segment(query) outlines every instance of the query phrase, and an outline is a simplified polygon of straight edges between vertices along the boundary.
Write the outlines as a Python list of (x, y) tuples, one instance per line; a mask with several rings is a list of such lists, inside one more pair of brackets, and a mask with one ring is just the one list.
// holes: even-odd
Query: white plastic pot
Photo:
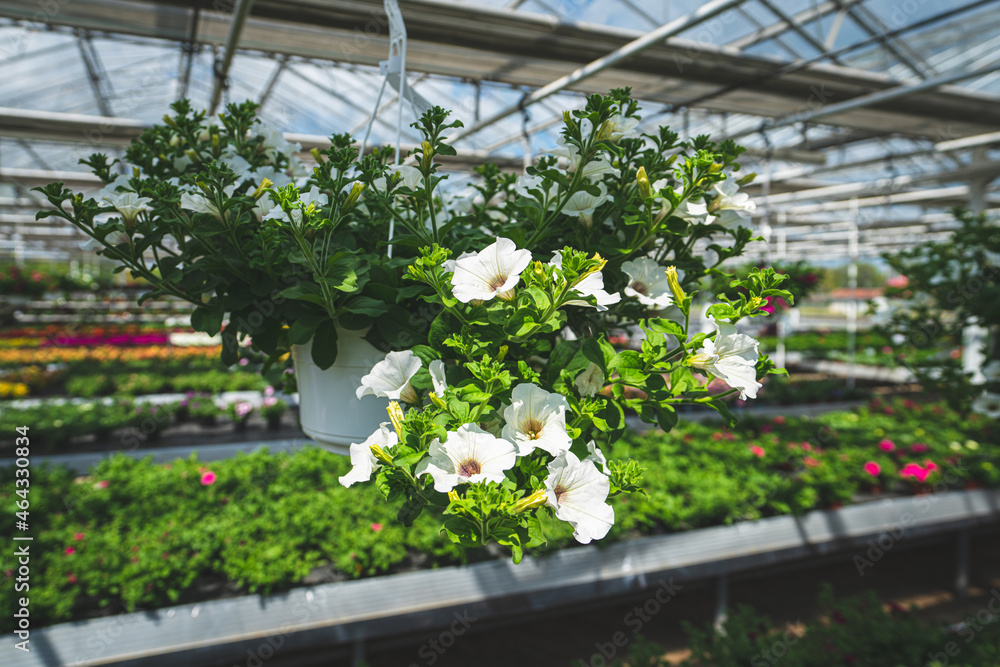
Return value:
[(311, 353), (312, 341), (303, 345), (291, 346), (299, 393), (300, 421), (304, 433), (331, 452), (349, 455), (349, 444), (362, 442), (378, 429), (380, 423), (387, 421), (388, 400), (368, 395), (358, 400), (356, 393), (362, 377), (368, 374), (373, 366), (386, 356), (362, 338), (366, 331), (338, 329), (338, 353), (335, 364), (323, 371), (312, 360)]

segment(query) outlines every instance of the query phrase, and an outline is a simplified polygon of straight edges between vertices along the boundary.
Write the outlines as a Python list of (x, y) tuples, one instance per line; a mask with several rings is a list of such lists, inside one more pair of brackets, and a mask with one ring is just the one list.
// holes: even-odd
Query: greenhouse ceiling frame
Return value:
[[(516, 11), (517, 1), (499, 9), (441, 0), (406, 0), (402, 5), (410, 40), (407, 69), (422, 77), (444, 77), (529, 90), (520, 102), (465, 129), (453, 168), (463, 169), (499, 148), (521, 139), (521, 132), (497, 137), (480, 147), (467, 141), (502, 117), (516, 114), (555, 91), (599, 92), (629, 80), (637, 98), (663, 106), (646, 120), (691, 108), (722, 119), (725, 136), (764, 140), (747, 152), (754, 167), (778, 168), (751, 188), (761, 206), (760, 220), (772, 233), (798, 237), (798, 231), (782, 232), (782, 219), (824, 225), (823, 217), (854, 209), (902, 204), (934, 208), (977, 200), (992, 208), (999, 202), (990, 186), (1000, 172), (1000, 163), (987, 157), (987, 147), (1000, 145), (1000, 98), (949, 85), (1000, 69), (1000, 60), (986, 51), (976, 69), (939, 69), (911, 48), (903, 35), (990, 5), (998, 0), (976, 0), (888, 30), (861, 0), (829, 1), (792, 15), (773, 0), (757, 0), (776, 20), (766, 26), (742, 9), (747, 0), (714, 0), (698, 11), (662, 24), (627, 0), (618, 0), (654, 29), (646, 33)], [(234, 52), (265, 54), (276, 63), (258, 99), (265, 104), (281, 79), (291, 74), (309, 80), (293, 66), (298, 62), (336, 62), (348, 67), (373, 67), (387, 53), (388, 37), (380, 0), (234, 0), (234, 15), (214, 9), (212, 0), (74, 0), (39, 18), (38, 8), (10, 0), (0, 0), (0, 16), (18, 22), (42, 22), (50, 29), (74, 32), (103, 116), (110, 116), (106, 75), (89, 43), (96, 34), (177, 42), (182, 71), (177, 93), (187, 93), (194, 51), (208, 47), (216, 53), (212, 105), (221, 100)], [(146, 127), (140, 121), (68, 114), (39, 114), (0, 108), (0, 136), (39, 141), (89, 141), (98, 145), (124, 145)], [(721, 45), (693, 41), (675, 36), (726, 11), (737, 12), (760, 27), (752, 33)], [(909, 138), (921, 148), (837, 164), (829, 163), (830, 150), (890, 135)], [(938, 160), (941, 170), (884, 179), (841, 183), (815, 178), (894, 164), (901, 160)], [(906, 79), (841, 65), (843, 55), (879, 43), (906, 68)], [(818, 52), (811, 56), (785, 43), (792, 62), (746, 54), (746, 48), (793, 33)], [(0, 170), (0, 179), (26, 186), (53, 180), (51, 170)], [(837, 33), (848, 16), (868, 34), (868, 38), (833, 49)], [(809, 23), (837, 14), (823, 40), (807, 29)], [(548, 116), (531, 127), (543, 132), (559, 122), (558, 112), (547, 108)], [(324, 145), (324, 137), (295, 135), (305, 148)], [(0, 199), (0, 212), (16, 216), (29, 207), (6, 204)], [(0, 238), (12, 227), (8, 216), (0, 216)], [(503, 166), (517, 169), (522, 160), (508, 157)], [(734, 127), (725, 127), (728, 114), (740, 114)], [(933, 233), (929, 223), (917, 222), (914, 228)], [(95, 142), (94, 127), (107, 128)]]

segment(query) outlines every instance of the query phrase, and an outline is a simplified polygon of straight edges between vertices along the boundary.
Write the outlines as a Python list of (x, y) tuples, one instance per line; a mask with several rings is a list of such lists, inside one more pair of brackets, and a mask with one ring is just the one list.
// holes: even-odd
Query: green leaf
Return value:
[(405, 526), (409, 527), (420, 514), (426, 504), (419, 496), (412, 496), (399, 508), (397, 515), (397, 519)]
[(435, 360), (440, 359), (440, 353), (430, 346), (424, 345), (416, 345), (410, 348), (414, 355), (420, 359), (424, 366), (429, 368), (430, 363)]
[(317, 328), (325, 317), (324, 315), (310, 313), (298, 317), (290, 325), (288, 334), (289, 342), (294, 345), (301, 345), (307, 343), (313, 336)]
[(388, 312), (389, 308), (387, 304), (381, 301), (365, 296), (359, 295), (347, 301), (341, 308), (355, 313), (376, 317)]
[(715, 303), (707, 309), (707, 315), (716, 319), (717, 320), (728, 320), (737, 317), (737, 312), (732, 305), (724, 303)]
[(336, 359), (338, 352), (336, 328), (332, 320), (327, 320), (322, 323), (318, 327), (313, 338), (311, 352), (312, 360), (319, 368), (324, 370), (330, 367)]
[(725, 402), (719, 399), (714, 399), (708, 403), (714, 409), (723, 417), (725, 424), (729, 427), (735, 426), (737, 422), (736, 418), (729, 409)]
[(221, 330), (223, 315), (222, 309), (208, 306), (202, 306), (195, 309), (191, 316), (191, 324), (194, 329), (211, 335), (216, 335)]
[(324, 307), (326, 306), (320, 287), (313, 283), (302, 282), (285, 289), (280, 292), (280, 296), (290, 299), (300, 300), (316, 304)]

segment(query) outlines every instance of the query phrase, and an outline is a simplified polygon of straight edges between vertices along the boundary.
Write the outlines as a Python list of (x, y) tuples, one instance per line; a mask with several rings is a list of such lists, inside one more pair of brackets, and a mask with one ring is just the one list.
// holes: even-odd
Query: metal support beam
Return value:
[(947, 72), (913, 84), (898, 86), (866, 95), (861, 96), (839, 103), (831, 104), (807, 111), (796, 113), (771, 121), (766, 121), (758, 128), (749, 128), (733, 134), (728, 137), (734, 139), (763, 131), (851, 111), (857, 109), (869, 107), (931, 89), (991, 73), (1000, 69), (1000, 60), (974, 70), (966, 70)]
[(102, 115), (107, 116), (114, 116), (110, 104), (110, 85), (97, 53), (88, 34), (83, 32), (77, 32), (77, 39), (82, 59), (88, 74), (89, 81), (94, 94), (97, 105)]
[[(787, 21), (783, 20), (775, 23), (760, 31), (729, 42), (725, 46), (743, 50), (759, 43), (775, 37), (791, 29), (792, 25)], [(840, 9), (857, 3), (862, 0), (844, 0), (836, 1), (830, 0), (798, 13), (791, 17), (797, 24), (801, 26)]]
[(181, 52), (180, 71), (181, 75), (178, 81), (178, 99), (183, 99), (188, 96), (188, 92), (193, 64), (194, 56), (198, 48), (196, 42), (200, 17), (200, 8), (196, 8), (192, 11), (191, 18), (189, 36), (188, 40), (181, 43)]
[(282, 73), (285, 69), (288, 63), (288, 57), (283, 55), (278, 57), (277, 63), (260, 95), (258, 102), (259, 107), (262, 108), (267, 103)]
[[(740, 89), (751, 88), (757, 84), (776, 79), (804, 70), (813, 65), (828, 60), (833, 60), (840, 56), (883, 41), (890, 37), (895, 37), (911, 31), (923, 28), (982, 6), (992, 4), (998, 0), (975, 0), (969, 4), (944, 11), (891, 31), (873, 35), (868, 38), (844, 46), (838, 49), (826, 49), (823, 53), (811, 58), (794, 62), (772, 71), (766, 72), (741, 82), (722, 87), (709, 93), (678, 103), (669, 105), (665, 111), (657, 113), (652, 117), (657, 117), (678, 109), (690, 108)], [(846, 4), (845, 10), (851, 6)]]
[[(826, 53), (828, 49), (792, 17), (791, 17), (769, 0), (759, 0), (768, 10), (780, 19), (790, 25), (793, 31), (800, 35), (804, 39), (821, 54)], [(840, 63), (834, 56), (833, 61)]]
[[(801, 61), (803, 56), (786, 43), (787, 42), (780, 37), (776, 36), (773, 39), (776, 44), (792, 57), (795, 61)], [(747, 20), (757, 27), (758, 29), (762, 29), (767, 26), (759, 21), (751, 14), (742, 7), (738, 7), (736, 11)]]
[[(336, 99), (352, 109), (364, 114), (371, 114), (366, 108), (334, 89), (315, 80), (293, 67), (289, 66), (287, 72)], [(396, 127), (384, 119), (376, 115), (375, 121), (385, 126), (395, 134)]]
[(712, 0), (690, 14), (670, 22), (608, 54), (536, 90), (516, 104), (491, 115), (469, 127), (458, 131), (449, 138), (451, 143), (471, 135), (535, 103), (595, 74), (615, 65), (667, 39), (704, 22), (733, 7), (740, 5), (745, 0)]
[(910, 54), (904, 53), (903, 49), (907, 48), (904, 41), (902, 49), (896, 46), (893, 39), (885, 34), (885, 29), (878, 17), (872, 14), (862, 3), (854, 7), (846, 8), (850, 15), (861, 28), (873, 36), (880, 36), (884, 47), (917, 75), (921, 79), (937, 74), (934, 68), (920, 58), (918, 54)]
[(213, 91), (209, 108), (209, 116), (214, 115), (222, 98), (223, 91), (227, 86), (229, 70), (247, 17), (254, 0), (236, 0), (231, 21), (224, 45), (224, 49), (221, 61), (215, 64)]

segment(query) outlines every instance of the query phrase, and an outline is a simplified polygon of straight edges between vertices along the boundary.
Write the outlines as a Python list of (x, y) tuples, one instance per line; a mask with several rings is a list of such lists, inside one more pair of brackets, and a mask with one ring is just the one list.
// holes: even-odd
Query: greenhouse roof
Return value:
[[(757, 172), (758, 223), (773, 252), (790, 257), (847, 255), (853, 237), (862, 256), (940, 235), (951, 229), (949, 206), (1000, 209), (1000, 195), (993, 184), (1000, 170), (1000, 15), (996, 0), (836, 0), (724, 0), (649, 3), (636, 0), (536, 0), (484, 3), (437, 0), (404, 0), (400, 3), (406, 26), (408, 84), (425, 99), (450, 109), (467, 125), (453, 167), (460, 170), (488, 156), (513, 169), (555, 144), (562, 110), (581, 106), (584, 94), (629, 84), (643, 104), (646, 122), (671, 125), (684, 136), (733, 137), (750, 148), (745, 169)], [(203, 106), (251, 98), (262, 104), (262, 117), (295, 137), (307, 149), (334, 131), (364, 134), (382, 81), (378, 66), (390, 49), (382, 0), (84, 0), (40, 2), (0, 1), (0, 255), (18, 246), (36, 251), (77, 249), (82, 238), (72, 230), (32, 219), (38, 204), (29, 187), (59, 179), (81, 188), (96, 185), (76, 162), (95, 150), (115, 152), (184, 96)], [(394, 141), (397, 95), (390, 89), (377, 113), (371, 136), (378, 142)], [(414, 144), (417, 135), (406, 127), (401, 143)]]

